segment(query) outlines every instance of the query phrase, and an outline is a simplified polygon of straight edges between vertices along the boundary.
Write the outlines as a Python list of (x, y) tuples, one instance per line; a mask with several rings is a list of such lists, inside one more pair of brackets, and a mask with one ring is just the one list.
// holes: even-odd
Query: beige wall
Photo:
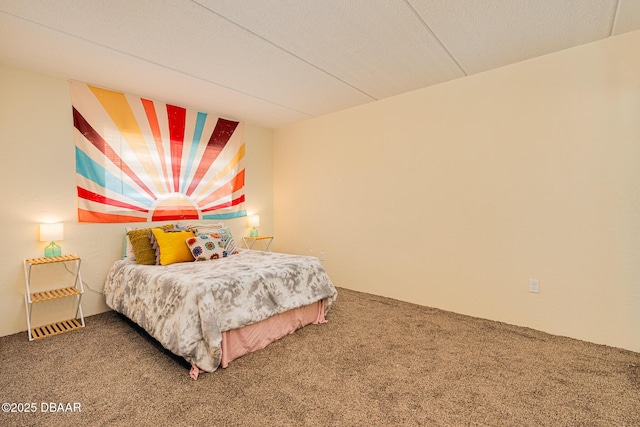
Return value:
[[(475, 316), (507, 322), (589, 341), (640, 351), (640, 54), (640, 32), (635, 32), (277, 129), (274, 133), (275, 230), (281, 250), (301, 254), (326, 253), (325, 266), (336, 285)], [(540, 280), (540, 294), (528, 293), (529, 278)]]
[[(65, 234), (61, 245), (64, 253), (76, 253), (83, 258), (82, 275), (87, 285), (96, 292), (88, 291), (83, 298), (84, 315), (94, 314), (107, 310), (101, 292), (107, 271), (113, 262), (121, 257), (125, 226), (134, 224), (81, 224), (77, 222), (73, 125), (68, 81), (0, 65), (0, 220), (3, 225), (3, 240), (0, 248), (0, 336), (26, 331), (23, 262), (25, 258), (42, 256), (45, 244), (38, 241), (38, 224), (49, 219), (64, 222)], [(247, 170), (246, 183), (247, 211), (261, 214), (261, 230), (266, 233), (273, 231), (272, 130), (248, 125), (244, 128), (247, 147), (245, 165)], [(34, 307), (34, 320), (36, 324), (48, 323), (61, 313), (69, 313), (68, 300)], [(56, 284), (63, 284), (69, 277), (61, 264), (45, 266), (38, 279), (41, 286), (49, 279)], [(245, 218), (226, 221), (237, 240), (248, 233)]]
[[(640, 351), (640, 59), (640, 32), (636, 32), (278, 129), (273, 131), (249, 125), (246, 129), (247, 210), (261, 214), (261, 232), (276, 231), (276, 249), (288, 252), (326, 254), (325, 265), (336, 285), (605, 344)], [(53, 218), (65, 222), (64, 252), (82, 255), (84, 281), (93, 289), (100, 292), (108, 267), (121, 255), (124, 224), (78, 224), (76, 220), (74, 143), (67, 81), (0, 65), (0, 215), (4, 228), (0, 257), (0, 336), (25, 330), (22, 259), (41, 255), (45, 243), (38, 242), (38, 222)], [(106, 311), (101, 294), (88, 291), (84, 298), (85, 315)], [(237, 236), (247, 233), (243, 219), (227, 221)], [(540, 294), (527, 291), (529, 277), (540, 279)], [(63, 307), (42, 309), (42, 323)], [(65, 276), (59, 267), (52, 276)]]

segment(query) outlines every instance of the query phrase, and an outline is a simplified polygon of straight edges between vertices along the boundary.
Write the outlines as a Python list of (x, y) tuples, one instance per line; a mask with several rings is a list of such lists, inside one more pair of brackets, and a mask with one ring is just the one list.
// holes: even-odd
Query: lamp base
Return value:
[(250, 237), (257, 237), (259, 235), (258, 230), (258, 229), (254, 227), (250, 232)]
[(53, 242), (51, 242), (45, 249), (45, 257), (48, 258), (54, 257), (61, 256), (61, 247)]

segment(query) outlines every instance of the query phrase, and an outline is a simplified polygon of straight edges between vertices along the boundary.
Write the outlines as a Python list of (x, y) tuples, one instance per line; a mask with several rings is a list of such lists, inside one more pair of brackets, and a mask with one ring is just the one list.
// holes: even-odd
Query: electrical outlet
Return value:
[(320, 261), (324, 261), (326, 259), (325, 254), (325, 252), (320, 252), (320, 256), (319, 257)]
[(529, 279), (529, 292), (535, 293), (539, 293), (539, 280), (537, 279)]

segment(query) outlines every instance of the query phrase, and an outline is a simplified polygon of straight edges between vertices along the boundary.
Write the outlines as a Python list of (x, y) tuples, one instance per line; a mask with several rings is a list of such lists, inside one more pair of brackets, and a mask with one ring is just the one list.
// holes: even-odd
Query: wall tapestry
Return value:
[(244, 124), (184, 108), (72, 81), (71, 92), (76, 148), (76, 167), (78, 202), (78, 218), (80, 222), (139, 222), (184, 219), (227, 219), (246, 215), (244, 189), (245, 175), (244, 162), (245, 146), (243, 140)]

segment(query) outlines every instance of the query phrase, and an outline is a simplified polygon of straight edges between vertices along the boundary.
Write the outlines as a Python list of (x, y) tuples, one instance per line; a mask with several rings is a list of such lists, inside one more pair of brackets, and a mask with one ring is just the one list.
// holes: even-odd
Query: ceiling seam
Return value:
[(190, 0), (199, 6), (243, 30), (269, 44), (318, 70), (336, 80), (352, 88), (375, 101), (378, 99), (363, 90), (313, 63), (275, 43), (270, 40), (234, 21), (200, 3), (196, 0)]
[(410, 0), (404, 0), (405, 4), (410, 8), (425, 28), (432, 36), (450, 58), (464, 74), (466, 76), (470, 75), (455, 57), (452, 52), (448, 49), (442, 41), (431, 28), (410, 2)]
[(74, 35), (56, 28), (45, 25), (5, 11), (0, 11), (1, 13), (15, 18), (56, 32), (73, 38), (79, 40), (116, 52), (129, 57), (135, 58), (153, 65), (202, 81), (249, 97), (258, 100), (307, 116), (311, 118), (316, 116), (312, 114), (292, 108), (246, 92), (212, 81), (196, 75), (185, 72), (145, 58), (137, 56), (103, 44)]
[(615, 32), (619, 15), (620, 11), (621, 4), (621, 0), (617, 0), (616, 3), (615, 10), (611, 25), (610, 36), (613, 36)]

